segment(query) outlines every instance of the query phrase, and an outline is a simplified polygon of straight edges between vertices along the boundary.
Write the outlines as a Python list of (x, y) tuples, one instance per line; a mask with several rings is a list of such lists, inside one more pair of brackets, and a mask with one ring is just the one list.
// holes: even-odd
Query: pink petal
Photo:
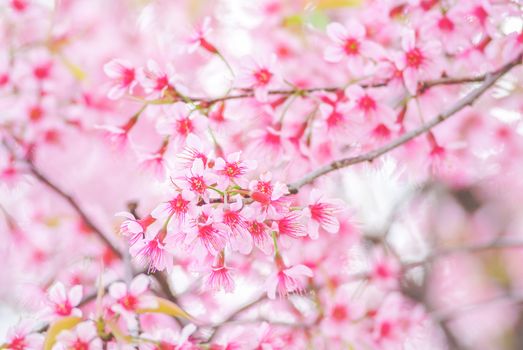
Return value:
[(136, 296), (142, 294), (148, 289), (149, 283), (149, 279), (146, 275), (140, 274), (131, 281), (130, 288), (129, 288), (131, 293)]
[(336, 22), (329, 24), (326, 29), (326, 32), (329, 38), (339, 44), (343, 44), (348, 36), (349, 34), (348, 30), (342, 24)]

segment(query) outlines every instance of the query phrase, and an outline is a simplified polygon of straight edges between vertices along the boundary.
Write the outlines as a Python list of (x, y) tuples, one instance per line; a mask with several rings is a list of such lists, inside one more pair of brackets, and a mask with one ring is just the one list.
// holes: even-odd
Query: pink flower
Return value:
[(167, 67), (166, 71), (162, 70), (157, 62), (151, 59), (149, 59), (145, 68), (140, 68), (137, 72), (137, 79), (144, 88), (145, 93), (158, 97), (165, 96), (166, 90), (171, 89), (175, 95), (176, 91), (174, 85), (176, 78), (173, 66), (169, 64)]
[(128, 92), (132, 94), (133, 90), (137, 83), (136, 78), (135, 69), (130, 62), (120, 59), (113, 59), (113, 60), (105, 64), (103, 68), (104, 71), (107, 76), (112, 79), (112, 85), (108, 93), (108, 98), (115, 100), (121, 98), (124, 94)]
[(196, 197), (194, 193), (186, 189), (176, 194), (174, 198), (157, 206), (150, 214), (155, 218), (160, 219), (160, 218), (164, 219), (173, 216), (173, 217), (178, 225), (185, 223), (187, 215), (189, 214), (192, 216), (196, 211), (192, 202)]
[(201, 23), (201, 24), (196, 27), (191, 35), (188, 40), (188, 45), (187, 52), (191, 53), (195, 52), (200, 46), (209, 52), (215, 54), (219, 52), (213, 45), (209, 43), (207, 39), (208, 35), (212, 32), (211, 23), (211, 17), (205, 17)]
[(249, 188), (251, 192), (251, 197), (256, 203), (251, 206), (259, 209), (262, 213), (266, 214), (271, 218), (280, 216), (288, 211), (289, 200), (286, 196), (288, 193), (288, 189), (286, 185), (280, 182), (272, 183), (272, 174), (269, 172), (260, 175), (259, 180), (250, 181)]
[(205, 205), (201, 207), (199, 216), (194, 219), (189, 228), (184, 243), (195, 249), (198, 257), (203, 257), (208, 253), (213, 256), (216, 256), (225, 247), (227, 240), (227, 232), (224, 224), (215, 219), (221, 215), (216, 212), (220, 209), (214, 209), (209, 205)]
[(95, 325), (90, 321), (86, 321), (77, 325), (73, 331), (65, 330), (60, 333), (57, 338), (57, 342), (53, 349), (60, 350), (78, 349), (87, 350), (100, 350), (104, 349), (102, 340), (98, 337)]
[(307, 234), (305, 227), (300, 221), (301, 217), (301, 213), (299, 212), (293, 211), (278, 219), (273, 222), (272, 229), (277, 232), (282, 236), (285, 236), (297, 239), (297, 238), (306, 236)]
[(371, 279), (379, 286), (385, 289), (393, 289), (397, 287), (399, 282), (399, 278), (401, 270), (399, 263), (394, 259), (390, 257), (386, 256), (382, 250), (376, 250), (373, 255), (373, 263), (371, 273)]
[(132, 257), (137, 259), (140, 264), (148, 266), (148, 273), (159, 271), (163, 271), (164, 269), (171, 270), (173, 265), (173, 256), (170, 252), (171, 246), (170, 241), (166, 238), (167, 232), (162, 229), (151, 239), (145, 239), (138, 242), (130, 248), (130, 253)]
[(62, 317), (73, 316), (80, 317), (82, 314), (81, 310), (76, 307), (79, 305), (82, 298), (82, 285), (74, 285), (67, 293), (64, 285), (60, 282), (56, 282), (48, 291), (48, 301), (50, 305), (45, 313), (49, 314), (53, 317)]
[(180, 332), (176, 331), (172, 328), (161, 328), (157, 330), (152, 334), (145, 331), (141, 336), (145, 339), (149, 339), (154, 340), (155, 343), (149, 342), (141, 342), (139, 346), (139, 350), (193, 350), (197, 349), (197, 346), (193, 344), (189, 338), (196, 330), (196, 326), (193, 324), (187, 324)]
[(268, 255), (272, 254), (273, 250), (273, 245), (272, 240), (269, 233), (269, 227), (262, 221), (258, 221), (257, 216), (255, 212), (252, 208), (248, 207), (242, 211), (248, 221), (247, 222), (247, 228), (252, 238), (253, 244), (265, 254)]
[(363, 117), (365, 122), (374, 121), (372, 122), (381, 121), (393, 121), (394, 117), (394, 111), (389, 106), (382, 102), (383, 98), (378, 91), (370, 89), (364, 89), (358, 85), (351, 85), (345, 90), (345, 94), (349, 99), (351, 107), (350, 111), (348, 112), (360, 117)]
[(191, 169), (186, 171), (184, 177), (182, 178), (175, 179), (174, 182), (180, 189), (189, 191), (195, 196), (199, 197), (208, 198), (209, 195), (215, 193), (208, 187), (214, 184), (216, 180), (216, 176), (207, 169), (205, 167), (201, 159), (197, 158), (193, 163)]
[(308, 223), (308, 233), (311, 239), (318, 239), (318, 232), (320, 227), (330, 233), (338, 233), (340, 225), (336, 215), (342, 211), (342, 205), (341, 201), (324, 199), (319, 190), (313, 189), (310, 194), (309, 199), (309, 205), (304, 210), (304, 216), (309, 218)]
[(180, 102), (172, 105), (166, 111), (167, 117), (160, 119), (156, 125), (157, 132), (161, 135), (171, 136), (174, 139), (176, 147), (180, 147), (186, 140), (190, 134), (194, 134), (199, 135), (206, 129), (207, 123), (204, 116), (202, 116), (198, 111), (191, 111), (190, 107), (184, 103)]
[(43, 347), (44, 337), (42, 334), (36, 333), (34, 331), (32, 322), (28, 320), (21, 320), (18, 324), (14, 326), (9, 328), (7, 332), (5, 342), (3, 345), (5, 350), (39, 350)]
[(304, 277), (312, 277), (313, 273), (311, 269), (304, 265), (299, 264), (289, 268), (281, 269), (276, 273), (270, 276), (269, 277), (266, 282), (267, 294), (270, 299), (275, 299), (277, 293), (279, 297), (284, 297), (293, 292), (301, 293), (303, 290), (303, 286), (300, 280)]
[(122, 282), (116, 282), (110, 285), (109, 290), (110, 295), (116, 302), (111, 306), (111, 310), (120, 314), (128, 314), (133, 315), (139, 309), (147, 309), (156, 307), (157, 303), (153, 297), (146, 295), (149, 285), (149, 278), (142, 274), (135, 277), (128, 288), (126, 284)]
[(263, 57), (259, 60), (252, 60), (244, 64), (243, 70), (239, 76), (237, 81), (240, 86), (247, 88), (253, 88), (255, 97), (259, 102), (267, 102), (268, 98), (268, 94), (270, 87), (274, 85), (276, 81), (275, 70), (276, 58), (275, 54), (268, 57)]
[(228, 155), (226, 160), (220, 157), (216, 159), (213, 169), (219, 176), (218, 179), (219, 188), (226, 189), (231, 183), (238, 184), (243, 187), (242, 185), (243, 181), (243, 177), (246, 173), (255, 169), (257, 165), (257, 162), (253, 160), (249, 160), (241, 161), (240, 158), (241, 152), (236, 152)]
[(406, 87), (410, 94), (415, 95), (417, 92), (419, 81), (423, 78), (428, 78), (439, 75), (439, 66), (436, 60), (438, 55), (440, 52), (440, 46), (439, 42), (432, 40), (424, 41), (416, 39), (416, 33), (410, 29), (403, 35), (402, 42), (402, 46), (404, 53), (396, 60), (396, 64), (403, 72), (403, 79)]
[(348, 22), (346, 27), (339, 23), (332, 23), (327, 26), (326, 30), (329, 37), (335, 44), (326, 48), (324, 55), (325, 60), (335, 63), (339, 62), (346, 58), (349, 69), (354, 73), (358, 73), (364, 70), (364, 65), (367, 58), (379, 58), (384, 54), (384, 50), (377, 44), (365, 39), (365, 28), (361, 23), (352, 20)]
[(503, 52), (503, 56), (506, 61), (512, 60), (519, 54), (523, 52), (523, 31), (519, 32), (513, 32), (507, 36), (504, 45)]
[(232, 250), (238, 251), (242, 254), (249, 254), (252, 249), (253, 241), (248, 229), (248, 224), (245, 217), (240, 212), (242, 209), (243, 203), (240, 195), (235, 196), (235, 201), (231, 203), (223, 209), (221, 216), (221, 220), (228, 229), (229, 233), (229, 240)]
[(128, 238), (130, 245), (134, 245), (140, 238), (144, 238), (147, 229), (156, 219), (150, 215), (142, 219), (136, 219), (132, 213), (126, 212), (120, 212), (114, 215), (126, 218), (120, 225), (120, 234)]
[(208, 161), (213, 155), (212, 151), (208, 151), (205, 147), (200, 138), (196, 135), (191, 133), (187, 136), (185, 146), (181, 153), (177, 154), (178, 164), (183, 168), (191, 168), (195, 159), (201, 159), (204, 166), (207, 166)]
[(230, 269), (225, 266), (223, 253), (221, 253), (216, 257), (216, 261), (212, 266), (210, 274), (206, 278), (204, 283), (212, 290), (216, 291), (223, 290), (228, 293), (234, 292), (235, 284), (230, 274)]

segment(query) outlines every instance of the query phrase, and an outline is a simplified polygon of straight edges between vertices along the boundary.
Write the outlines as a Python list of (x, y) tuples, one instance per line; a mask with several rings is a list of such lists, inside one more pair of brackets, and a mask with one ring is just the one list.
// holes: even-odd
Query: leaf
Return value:
[(363, 2), (363, 0), (318, 0), (316, 7), (317, 9), (321, 10), (325, 10), (341, 8), (346, 7), (353, 7), (361, 5)]
[(132, 337), (123, 333), (123, 332), (114, 321), (108, 319), (105, 323), (111, 332), (111, 334), (119, 341), (123, 341), (121, 342), (129, 343), (133, 341)]
[(194, 318), (176, 304), (168, 300), (162, 298), (156, 297), (158, 305), (156, 308), (152, 308), (142, 309), (137, 310), (137, 313), (160, 313), (176, 317), (188, 319), (194, 321)]
[(79, 81), (81, 81), (85, 79), (87, 75), (79, 66), (75, 64), (70, 61), (65, 57), (61, 54), (60, 57), (62, 62), (67, 68), (74, 77)]
[(65, 330), (68, 330), (74, 327), (82, 321), (82, 319), (78, 317), (66, 317), (58, 320), (51, 324), (47, 332), (44, 344), (44, 350), (51, 350), (56, 341), (56, 337), (57, 337), (59, 333)]

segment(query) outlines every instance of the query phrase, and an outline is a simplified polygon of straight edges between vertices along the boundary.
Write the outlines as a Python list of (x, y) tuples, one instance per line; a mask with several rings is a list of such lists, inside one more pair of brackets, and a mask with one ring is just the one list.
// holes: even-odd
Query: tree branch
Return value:
[[(404, 134), (395, 140), (383, 146), (364, 154), (334, 161), (306, 175), (301, 179), (288, 185), (290, 193), (294, 194), (298, 192), (300, 188), (312, 182), (316, 179), (324, 175), (339, 169), (347, 167), (355, 164), (372, 161), (377, 158), (421, 135), (429, 131), (466, 107), (473, 104), (480, 97), (500, 78), (514, 67), (520, 64), (523, 57), (521, 53), (517, 58), (509, 62), (496, 71), (482, 77), (474, 78), (463, 78), (456, 81), (465, 82), (484, 81), (479, 87), (470, 92), (453, 106), (445, 112), (439, 115), (427, 123), (411, 131)], [(454, 82), (454, 80), (442, 79), (441, 83), (450, 81)]]

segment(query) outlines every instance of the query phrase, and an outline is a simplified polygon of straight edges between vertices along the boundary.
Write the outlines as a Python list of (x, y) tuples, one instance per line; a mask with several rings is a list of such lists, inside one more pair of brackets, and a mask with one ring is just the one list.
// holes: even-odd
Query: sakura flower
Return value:
[(60, 317), (73, 316), (80, 317), (82, 314), (81, 310), (76, 307), (79, 305), (82, 298), (82, 285), (75, 285), (67, 292), (64, 285), (60, 282), (56, 282), (48, 291), (48, 299), (49, 307), (44, 312), (54, 317)]
[(403, 79), (406, 87), (410, 94), (415, 95), (418, 88), (418, 84), (421, 79), (433, 77), (439, 75), (439, 64), (437, 61), (437, 56), (440, 51), (440, 45), (437, 41), (431, 40), (425, 41), (417, 40), (416, 35), (414, 31), (409, 30), (403, 35), (402, 42), (402, 47), (404, 52), (396, 61), (396, 63), (403, 72)]
[(277, 294), (280, 297), (284, 297), (293, 292), (301, 293), (303, 290), (303, 284), (299, 281), (304, 277), (312, 277), (313, 273), (311, 269), (304, 265), (298, 264), (300, 265), (295, 265), (289, 268), (280, 268), (279, 271), (273, 274), (267, 279), (266, 284), (267, 294), (270, 299), (275, 299)]
[(171, 94), (176, 95), (176, 91), (174, 85), (176, 78), (173, 66), (169, 64), (167, 67), (166, 71), (162, 70), (157, 62), (151, 59), (149, 59), (145, 68), (140, 68), (137, 72), (137, 79), (144, 88), (144, 92), (155, 97), (163, 97), (169, 88)]
[(229, 239), (231, 247), (234, 251), (238, 251), (243, 254), (249, 254), (252, 249), (252, 238), (248, 230), (248, 224), (246, 219), (240, 212), (243, 206), (241, 196), (235, 196), (235, 201), (229, 204), (228, 207), (224, 208), (221, 215), (221, 219), (224, 225), (227, 226), (229, 233)]
[(212, 32), (211, 23), (211, 17), (205, 17), (201, 23), (201, 24), (196, 27), (191, 35), (188, 40), (188, 45), (187, 52), (191, 53), (195, 52), (200, 46), (209, 52), (215, 54), (219, 52), (207, 39), (208, 35)]
[(128, 120), (125, 124), (121, 126), (105, 125), (94, 125), (95, 129), (101, 130), (104, 134), (106, 138), (120, 150), (124, 149), (128, 142), (129, 138), (129, 133), (136, 124), (139, 118), (139, 114), (136, 114)]
[(224, 257), (224, 253), (219, 253), (215, 260), (215, 262), (211, 268), (211, 272), (207, 276), (204, 283), (212, 290), (216, 291), (224, 289), (224, 291), (229, 293), (234, 291), (235, 285), (234, 281), (230, 274), (230, 269), (225, 266)]
[(288, 189), (286, 185), (280, 182), (272, 183), (272, 174), (269, 172), (260, 175), (259, 180), (250, 181), (249, 187), (251, 194), (251, 198), (258, 204), (253, 206), (258, 208), (264, 213), (269, 215), (269, 217), (276, 217), (288, 211), (288, 206), (289, 200), (285, 197), (288, 193)]
[(304, 216), (308, 218), (308, 233), (311, 239), (318, 239), (318, 232), (320, 227), (330, 233), (337, 233), (339, 230), (339, 222), (335, 215), (342, 211), (342, 205), (341, 201), (325, 199), (318, 189), (313, 189), (310, 194), (309, 199), (309, 205), (304, 210)]
[(365, 90), (360, 85), (350, 85), (344, 92), (351, 102), (352, 107), (350, 111), (357, 116), (363, 117), (365, 121), (375, 121), (379, 120), (392, 121), (394, 117), (394, 113), (392, 109), (384, 103), (382, 102), (382, 98), (378, 91), (374, 91), (370, 89)]
[(237, 81), (240, 86), (247, 88), (253, 88), (255, 97), (260, 102), (267, 102), (269, 89), (276, 83), (275, 69), (276, 61), (276, 55), (272, 55), (269, 57), (264, 57), (259, 60), (252, 60), (246, 63), (245, 64), (241, 73), (238, 77)]
[(57, 343), (53, 346), (53, 350), (67, 350), (71, 349), (94, 350), (100, 350), (104, 349), (102, 340), (98, 337), (95, 325), (90, 320), (77, 325), (73, 331), (67, 330), (61, 332), (57, 338)]
[(179, 102), (169, 107), (166, 111), (166, 117), (160, 119), (156, 125), (157, 132), (162, 135), (171, 136), (175, 143), (176, 148), (182, 146), (189, 135), (194, 134), (199, 135), (205, 130), (207, 123), (204, 117), (199, 112), (192, 110), (187, 104)]
[(198, 257), (204, 257), (208, 253), (213, 256), (215, 256), (225, 247), (227, 240), (227, 235), (226, 228), (224, 224), (216, 220), (220, 215), (216, 212), (220, 209), (215, 209), (208, 205), (203, 205), (200, 210), (200, 214), (193, 221), (188, 229), (184, 244), (190, 245), (195, 250)]
[(116, 282), (110, 285), (109, 290), (109, 295), (117, 302), (111, 306), (111, 310), (120, 314), (129, 314), (133, 315), (133, 313), (140, 309), (155, 308), (157, 303), (154, 298), (146, 295), (149, 285), (149, 278), (142, 274), (134, 278), (130, 284), (128, 289), (126, 284), (122, 282)]
[(324, 59), (330, 62), (336, 63), (346, 59), (350, 70), (355, 73), (360, 72), (364, 69), (365, 58), (377, 58), (383, 55), (383, 51), (378, 44), (373, 43), (365, 38), (366, 33), (365, 28), (362, 24), (356, 21), (349, 21), (346, 27), (339, 23), (332, 23), (327, 26), (326, 30), (329, 37), (335, 44), (326, 48), (324, 55)]
[(280, 235), (296, 239), (307, 235), (305, 230), (305, 226), (300, 222), (301, 216), (301, 212), (293, 211), (278, 219), (274, 221), (272, 229)]
[(105, 73), (112, 81), (111, 87), (108, 93), (108, 98), (115, 100), (121, 98), (124, 94), (128, 92), (132, 94), (135, 86), (137, 85), (136, 74), (135, 69), (130, 62), (120, 59), (115, 59), (105, 64), (103, 68)]
[(177, 154), (178, 163), (181, 168), (191, 168), (195, 159), (201, 159), (203, 164), (206, 166), (209, 159), (212, 158), (212, 151), (208, 151), (205, 146), (201, 139), (196, 135), (191, 133), (187, 136), (185, 146), (181, 153)]
[(401, 267), (397, 261), (390, 257), (386, 256), (382, 250), (377, 250), (374, 252), (373, 263), (371, 273), (371, 279), (379, 286), (385, 289), (392, 289), (396, 288), (398, 284), (398, 280)]
[(268, 255), (272, 254), (273, 250), (273, 246), (272, 239), (269, 233), (269, 227), (263, 222), (258, 220), (254, 210), (250, 207), (246, 207), (242, 212), (247, 220), (247, 229), (251, 236), (254, 244), (257, 248), (261, 250), (264, 254)]
[(193, 163), (191, 169), (185, 171), (185, 176), (182, 178), (175, 179), (174, 182), (180, 189), (185, 190), (191, 192), (195, 196), (206, 198), (208, 198), (209, 194), (215, 194), (209, 187), (214, 184), (216, 180), (216, 176), (205, 167), (201, 159), (196, 159)]
[(38, 333), (34, 333), (33, 325), (31, 321), (27, 320), (21, 320), (18, 324), (14, 326), (9, 328), (6, 335), (5, 343), (3, 344), (3, 348), (7, 350), (38, 350), (43, 347), (44, 337), (43, 335)]
[(165, 219), (172, 216), (177, 225), (185, 224), (187, 215), (193, 215), (196, 211), (192, 202), (195, 197), (194, 193), (188, 190), (184, 190), (176, 194), (176, 196), (172, 199), (159, 205), (152, 211), (151, 215), (155, 218), (160, 219), (160, 218)]
[(137, 259), (140, 264), (148, 266), (148, 272), (162, 271), (166, 268), (169, 272), (172, 268), (173, 262), (173, 257), (170, 252), (171, 248), (171, 243), (167, 237), (166, 239), (167, 234), (166, 230), (162, 229), (151, 239), (145, 239), (138, 242), (130, 248), (130, 253), (133, 258)]
[(243, 176), (248, 172), (255, 169), (257, 165), (257, 162), (253, 160), (249, 160), (241, 161), (240, 158), (241, 152), (234, 152), (227, 156), (226, 160), (220, 157), (216, 159), (213, 169), (218, 175), (218, 184), (220, 189), (226, 189), (230, 183), (238, 184), (242, 186), (243, 181)]
[(168, 148), (169, 142), (169, 138), (165, 138), (164, 141), (158, 150), (152, 153), (141, 155), (140, 164), (143, 168), (152, 170), (155, 177), (159, 180), (164, 180), (165, 175), (166, 162), (164, 156)]
[(124, 236), (128, 238), (130, 245), (134, 245), (139, 239), (145, 237), (145, 233), (148, 227), (155, 221), (155, 217), (150, 215), (142, 219), (136, 219), (132, 213), (126, 212), (120, 212), (114, 215), (126, 218), (120, 225), (120, 233)]

